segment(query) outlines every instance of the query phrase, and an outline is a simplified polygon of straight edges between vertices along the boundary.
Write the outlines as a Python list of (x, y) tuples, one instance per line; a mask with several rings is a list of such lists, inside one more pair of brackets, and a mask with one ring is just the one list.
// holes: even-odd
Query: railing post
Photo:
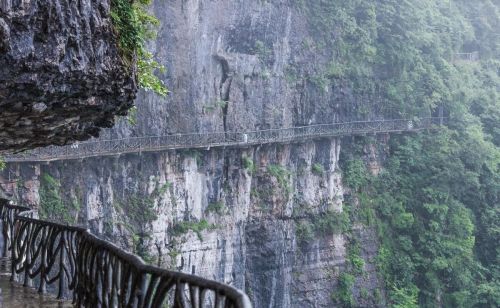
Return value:
[[(27, 287), (30, 286), (29, 268), (27, 265), (25, 268), (23, 286)], [(29, 247), (26, 243), (26, 247), (24, 252), (26, 253), (26, 259), (25, 264), (30, 264), (32, 260), (31, 259), (31, 255)], [(32, 227), (30, 223), (26, 228), (27, 235), (24, 239), (26, 242), (28, 239), (28, 237), (31, 232)], [(15, 261), (14, 259), (12, 260), (13, 264), (18, 262), (22, 262), (22, 256), (16, 256), (16, 257)], [(22, 239), (16, 235), (15, 239), (18, 240), (22, 240)], [(16, 248), (14, 247), (12, 252), (16, 251)], [(15, 269), (13, 265), (13, 271), (15, 274)], [(14, 245), (16, 245), (17, 246), (15, 242)]]
[(47, 237), (48, 235), (47, 228), (43, 228), (42, 234), (42, 238), (40, 243), (41, 247), (41, 251), (40, 274), (40, 281), (39, 285), (38, 292), (44, 294), (46, 291), (46, 278), (47, 274), (46, 270), (47, 270), (46, 266), (47, 262), (47, 244), (48, 240)]
[(6, 228), (4, 221), (5, 209), (3, 203), (1, 206), (0, 204), (1, 209), (0, 210), (0, 236), (0, 242), (2, 254), (2, 257), (5, 258), (7, 257), (7, 238), (8, 236)]
[(62, 229), (60, 234), (61, 240), (61, 248), (59, 266), (59, 272), (60, 276), (59, 281), (59, 288), (57, 297), (58, 299), (62, 299), (66, 290), (65, 266), (66, 256), (66, 245), (65, 236), (66, 232)]

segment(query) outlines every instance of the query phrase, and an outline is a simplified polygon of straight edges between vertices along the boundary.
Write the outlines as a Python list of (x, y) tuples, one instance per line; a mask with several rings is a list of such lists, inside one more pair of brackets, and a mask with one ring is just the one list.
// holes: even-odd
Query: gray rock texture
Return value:
[[(61, 198), (65, 200), (70, 213), (98, 233), (160, 265), (235, 285), (248, 293), (256, 307), (336, 307), (332, 298), (337, 286), (337, 277), (347, 268), (346, 253), (349, 236), (336, 232), (318, 235), (303, 243), (297, 231), (302, 222), (313, 224), (327, 211), (342, 212), (348, 188), (344, 187), (338, 161), (342, 144), (350, 143), (350, 138), (340, 139), (331, 138), (281, 145), (265, 145), (239, 149), (225, 148), (136, 154), (37, 164), (10, 164), (2, 174), (4, 193), (34, 206), (39, 207), (44, 174), (49, 174), (61, 183)], [(314, 30), (312, 16), (295, 4), (302, 1), (192, 0), (155, 1), (152, 11), (162, 20), (157, 41), (148, 46), (168, 69), (163, 78), (172, 93), (165, 99), (143, 91), (137, 96), (137, 125), (132, 126), (122, 118), (113, 129), (103, 131), (103, 138), (213, 131), (235, 131), (285, 127), (332, 122), (339, 119), (358, 119), (360, 109), (372, 109), (374, 103), (363, 96), (357, 96), (342, 82), (325, 82), (321, 78), (327, 65), (336, 57), (324, 42), (335, 38), (335, 32), (320, 33)], [(355, 228), (365, 266), (363, 275), (356, 278), (354, 292), (357, 305), (372, 307), (378, 305), (375, 294), (384, 294), (374, 266), (377, 246), (375, 233), (361, 225)], [(378, 170), (376, 146), (366, 150), (372, 173)], [(312, 170), (317, 163), (324, 172)]]
[(115, 115), (123, 115), (131, 107), (136, 91), (134, 75), (122, 62), (117, 47), (117, 40), (111, 23), (109, 1), (33, 0), (18, 1), (8, 0), (0, 0), (0, 151), (12, 149), (16, 150), (53, 144), (64, 145), (76, 140), (83, 140), (98, 135), (99, 127), (112, 127)]

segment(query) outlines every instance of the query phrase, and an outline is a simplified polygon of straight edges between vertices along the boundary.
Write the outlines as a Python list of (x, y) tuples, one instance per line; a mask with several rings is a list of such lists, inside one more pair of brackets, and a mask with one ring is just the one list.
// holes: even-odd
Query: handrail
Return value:
[(242, 132), (230, 132), (193, 133), (156, 136), (147, 136), (82, 142), (71, 146), (51, 146), (21, 153), (4, 155), (4, 162), (30, 162), (85, 158), (90, 157), (165, 150), (174, 149), (179, 149), (234, 146), (239, 147), (271, 143), (281, 143), (292, 142), (307, 139), (374, 133), (384, 133), (410, 131), (417, 131), (431, 128), (436, 125), (443, 125), (447, 118), (437, 117), (429, 118), (397, 119), (347, 122), (320, 124), (274, 129), (257, 130)]
[(2, 231), (3, 256), (7, 258), (7, 252), (11, 251), (11, 279), (20, 282), (25, 286), (37, 285), (39, 292), (47, 292), (56, 293), (58, 298), (72, 298), (76, 307), (137, 307), (152, 308), (168, 306), (175, 307), (207, 307), (252, 308), (251, 304), (245, 293), (228, 285), (191, 275), (147, 265), (138, 256), (124, 251), (115, 245), (97, 237), (84, 228), (60, 224), (35, 218), (36, 212), (26, 207), (11, 205), (6, 199), (0, 199), (0, 220)]

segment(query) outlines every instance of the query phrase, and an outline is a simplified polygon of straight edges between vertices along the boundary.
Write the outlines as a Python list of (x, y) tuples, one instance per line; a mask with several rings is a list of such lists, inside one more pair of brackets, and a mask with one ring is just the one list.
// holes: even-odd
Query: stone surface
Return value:
[[(1, 184), (2, 191), (35, 207), (39, 207), (40, 174), (49, 174), (61, 182), (61, 196), (68, 205), (68, 211), (82, 223), (87, 225), (96, 233), (119, 244), (124, 248), (139, 253), (156, 264), (231, 284), (243, 289), (249, 294), (256, 307), (333, 307), (332, 296), (337, 284), (337, 277), (346, 267), (346, 236), (342, 234), (325, 234), (315, 238), (305, 245), (301, 244), (296, 231), (299, 224), (304, 221), (314, 224), (319, 215), (328, 211), (343, 211), (344, 189), (338, 163), (340, 140), (326, 139), (314, 142), (286, 145), (270, 145), (245, 149), (216, 149), (193, 151), (171, 151), (160, 153), (129, 154), (115, 157), (95, 158), (43, 164), (10, 164), (3, 173), (4, 179), (9, 171), (12, 178), (24, 179), (16, 184)], [(357, 226), (362, 248), (362, 256), (366, 262), (366, 273), (357, 280), (356, 293), (359, 298), (361, 288), (368, 292), (373, 303), (373, 294), (380, 286), (373, 263), (377, 250), (376, 235)], [(180, 221), (198, 222), (203, 220), (214, 227), (199, 232), (189, 231), (179, 234), (172, 231)], [(267, 171), (270, 165), (280, 165), (288, 174), (285, 180), (288, 189)], [(147, 219), (131, 206), (138, 200), (140, 213), (151, 207), (156, 215), (155, 219)], [(255, 162), (255, 172), (245, 169), (244, 156)], [(314, 174), (312, 164), (322, 164), (324, 174)], [(221, 212), (210, 211), (209, 207), (216, 203), (223, 204)], [(75, 208), (73, 200), (79, 200), (80, 204)], [(134, 240), (136, 236), (143, 237), (140, 241)]]
[(64, 145), (77, 140), (83, 140), (98, 135), (99, 127), (112, 127), (115, 115), (124, 115), (132, 103), (136, 87), (133, 75), (121, 60), (117, 46), (117, 40), (111, 23), (109, 1), (33, 0), (22, 1), (0, 0), (0, 150), (17, 150), (52, 144)]
[[(93, 231), (113, 240), (128, 249), (145, 253), (156, 264), (232, 284), (247, 291), (256, 307), (334, 307), (332, 295), (336, 288), (338, 275), (346, 269), (346, 246), (349, 239), (343, 234), (329, 234), (317, 237), (302, 246), (295, 230), (302, 219), (314, 224), (316, 217), (329, 210), (341, 212), (348, 189), (343, 184), (338, 162), (342, 144), (351, 141), (332, 138), (285, 145), (264, 145), (241, 149), (213, 148), (195, 151), (170, 151), (37, 164), (10, 164), (2, 174), (5, 183), (10, 178), (20, 178), (20, 183), (2, 184), (4, 192), (35, 207), (39, 206), (40, 174), (50, 174), (61, 182), (64, 189), (61, 193), (71, 212), (77, 212), (80, 221), (89, 225)], [(213, 131), (252, 130), (332, 122), (336, 119), (354, 118), (360, 106), (372, 108), (362, 97), (356, 97), (342, 84), (319, 85), (314, 81), (332, 59), (332, 53), (320, 42), (332, 39), (332, 33), (317, 33), (310, 27), (311, 18), (289, 1), (155, 0), (153, 10), (162, 22), (158, 40), (149, 47), (168, 69), (163, 77), (171, 92), (167, 99), (141, 92), (136, 102), (138, 107), (136, 127), (121, 119), (113, 129), (103, 131), (103, 138)], [(381, 288), (373, 262), (378, 248), (375, 233), (360, 227), (358, 234), (367, 275), (356, 278), (355, 292), (357, 304), (375, 307), (374, 292)], [(180, 221), (197, 222), (204, 219), (214, 227), (199, 233), (191, 231), (181, 234), (172, 231)], [(136, 211), (132, 205), (139, 199), (140, 209), (152, 207), (157, 217), (151, 220), (134, 218)], [(288, 172), (284, 179), (288, 189), (267, 170), (270, 165), (278, 165)], [(374, 174), (379, 170), (376, 148), (366, 148), (367, 160)], [(220, 214), (206, 209), (217, 202), (225, 205)], [(324, 174), (313, 173), (313, 164), (321, 164)], [(250, 171), (243, 157), (253, 160), (255, 171)], [(368, 299), (361, 298), (362, 289), (370, 295)], [(80, 210), (76, 211), (73, 200), (78, 200)]]

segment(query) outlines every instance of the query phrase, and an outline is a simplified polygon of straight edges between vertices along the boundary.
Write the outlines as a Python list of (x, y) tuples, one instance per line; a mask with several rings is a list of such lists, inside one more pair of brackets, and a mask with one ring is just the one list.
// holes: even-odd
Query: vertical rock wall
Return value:
[[(61, 195), (71, 216), (78, 214), (78, 221), (89, 225), (93, 231), (139, 253), (151, 262), (235, 285), (248, 293), (256, 307), (333, 307), (338, 275), (345, 270), (348, 238), (340, 232), (328, 232), (305, 239), (300, 229), (304, 222), (314, 225), (326, 213), (342, 213), (345, 189), (338, 164), (341, 142), (337, 139), (323, 139), (293, 144), (260, 146), (238, 149), (212, 149), (126, 155), (40, 164), (11, 164), (3, 173), (2, 191), (33, 206), (39, 206), (45, 175), (49, 174), (60, 183)], [(158, 40), (149, 46), (168, 69), (163, 77), (172, 93), (165, 99), (146, 93), (140, 93), (138, 100), (137, 126), (130, 126), (124, 119), (114, 128), (104, 133), (104, 138), (193, 132), (249, 130), (329, 123), (341, 118), (356, 118), (360, 107), (373, 108), (364, 97), (356, 97), (342, 84), (322, 84), (318, 79), (335, 56), (322, 42), (335, 39), (335, 32), (319, 33), (311, 27), (312, 17), (293, 1), (166, 0), (154, 2), (153, 12), (162, 20)], [(365, 267), (364, 274), (356, 279), (355, 289), (356, 299), (360, 305), (375, 306), (375, 290), (380, 287), (373, 264), (376, 247), (373, 231), (358, 227)], [(366, 290), (369, 299), (362, 299), (361, 290)], [(8, 179), (21, 179), (9, 183)]]
[[(331, 307), (339, 273), (345, 270), (347, 239), (341, 232), (318, 234), (304, 242), (298, 229), (303, 222), (313, 225), (326, 213), (343, 211), (344, 189), (338, 163), (341, 140), (326, 139), (298, 144), (274, 145), (243, 149), (216, 149), (197, 151), (176, 151), (148, 154), (130, 154), (117, 157), (95, 158), (35, 165), (25, 164), (11, 165), (3, 172), (23, 181), (8, 185), (2, 185), (3, 191), (36, 207), (40, 201), (40, 186), (44, 186), (42, 174), (49, 174), (60, 183), (61, 198), (65, 200), (71, 217), (78, 215), (78, 223), (87, 224), (95, 232), (141, 255), (152, 263), (232, 284), (247, 291), (257, 307)], [(362, 244), (366, 272), (356, 283), (368, 292), (372, 301), (375, 290), (380, 288), (373, 263), (376, 250), (373, 233), (360, 225), (356, 229)], [(273, 168), (281, 169), (283, 176), (276, 176)], [(154, 217), (150, 217), (146, 210), (151, 209)], [(75, 208), (73, 200), (79, 200), (79, 205)], [(320, 165), (322, 172), (314, 171)]]

